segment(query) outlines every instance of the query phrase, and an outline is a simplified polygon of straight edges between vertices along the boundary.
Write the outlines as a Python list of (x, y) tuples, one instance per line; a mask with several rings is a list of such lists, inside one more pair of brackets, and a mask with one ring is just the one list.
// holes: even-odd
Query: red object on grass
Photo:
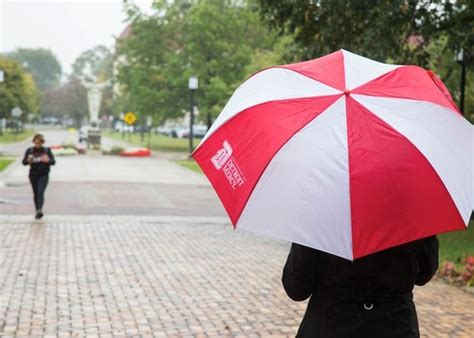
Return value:
[(146, 157), (151, 156), (151, 151), (147, 148), (127, 148), (127, 149), (121, 152), (120, 155), (120, 156), (131, 157)]

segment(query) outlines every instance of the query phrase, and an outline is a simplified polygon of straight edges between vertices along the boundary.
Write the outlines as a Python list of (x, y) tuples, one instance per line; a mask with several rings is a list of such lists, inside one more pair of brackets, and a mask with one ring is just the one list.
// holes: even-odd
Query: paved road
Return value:
[[(40, 221), (31, 220), (32, 211), (30, 189), (26, 180), (26, 169), (16, 164), (0, 177), (6, 184), (0, 191), (0, 248), (0, 337), (184, 337), (221, 337), (294, 336), (306, 303), (294, 303), (285, 296), (280, 283), (281, 269), (289, 248), (289, 244), (232, 230), (220, 204), (204, 177), (159, 157), (144, 159), (129, 159), (92, 155), (59, 158), (47, 193), (46, 218)], [(415, 291), (422, 337), (473, 337), (474, 296), (438, 281)], [(47, 132), (48, 140), (59, 140), (69, 137), (65, 132)], [(12, 152), (23, 152), (24, 144), (11, 146)]]
[[(65, 130), (54, 128), (49, 128), (47, 129), (38, 131), (46, 136), (46, 140), (49, 145), (60, 144), (66, 141), (71, 142), (76, 142), (77, 138), (77, 133), (70, 133)], [(32, 145), (32, 140), (29, 138), (21, 142), (4, 144), (0, 144), (0, 152), (7, 155), (19, 156), (23, 154), (27, 147)]]

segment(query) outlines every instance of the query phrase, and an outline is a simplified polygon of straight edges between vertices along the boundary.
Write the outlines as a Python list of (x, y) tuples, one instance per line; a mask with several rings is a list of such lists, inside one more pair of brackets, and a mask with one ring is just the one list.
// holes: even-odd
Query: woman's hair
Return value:
[(37, 140), (42, 141), (40, 142), (45, 143), (45, 140), (43, 135), (41, 134), (36, 134), (35, 136), (34, 134), (33, 141), (34, 143)]

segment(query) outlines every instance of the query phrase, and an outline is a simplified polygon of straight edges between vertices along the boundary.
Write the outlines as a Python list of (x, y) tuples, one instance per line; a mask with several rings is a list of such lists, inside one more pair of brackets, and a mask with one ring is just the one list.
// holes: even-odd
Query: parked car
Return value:
[(173, 138), (177, 138), (178, 137), (177, 132), (179, 130), (181, 130), (181, 128), (179, 128), (175, 127), (176, 128), (172, 128), (170, 131), (170, 132), (169, 136)]
[[(203, 138), (205, 135), (207, 131), (207, 126), (205, 125), (194, 125), (193, 128), (193, 137), (198, 138)], [(187, 128), (180, 129), (176, 131), (177, 137), (182, 138), (189, 138), (189, 134), (190, 132), (189, 127)]]
[(169, 136), (171, 136), (172, 128), (168, 126), (159, 126), (154, 129), (155, 133), (164, 135)]
[(195, 125), (193, 129), (193, 136), (197, 138), (203, 138), (206, 134), (208, 130), (208, 127), (205, 125)]
[(60, 124), (60, 120), (58, 118), (54, 117), (44, 117), (40, 118), (40, 124), (51, 125), (56, 125)]
[(62, 119), (62, 125), (66, 127), (73, 127), (75, 122), (72, 118), (66, 117)]
[[(174, 130), (174, 134), (172, 134), (172, 137), (182, 138), (186, 138), (189, 137), (189, 128), (182, 128)], [(173, 135), (175, 134), (176, 136)]]
[(178, 137), (177, 135), (177, 131), (185, 128), (184, 126), (176, 125), (164, 125), (157, 127), (155, 130), (156, 133), (168, 136), (174, 138)]
[(134, 128), (134, 132), (137, 133), (149, 133), (150, 131), (150, 127), (146, 126), (138, 125)]
[(121, 121), (117, 121), (115, 124), (114, 129), (117, 132), (133, 132), (133, 126), (130, 126)]

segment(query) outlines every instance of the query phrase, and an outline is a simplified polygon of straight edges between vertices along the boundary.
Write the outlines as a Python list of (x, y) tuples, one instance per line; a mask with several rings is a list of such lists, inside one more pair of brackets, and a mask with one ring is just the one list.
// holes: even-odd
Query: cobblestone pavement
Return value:
[[(139, 219), (116, 217), (51, 217), (49, 221), (30, 222), (18, 216), (0, 218), (1, 234), (1, 268), (0, 337), (123, 337), (242, 336), (293, 336), (304, 311), (305, 303), (294, 303), (286, 297), (280, 283), (281, 269), (290, 245), (286, 243), (233, 231), (230, 226), (206, 218), (147, 218)], [(474, 296), (439, 282), (434, 282), (415, 291), (423, 337), (472, 337), (474, 318)]]

